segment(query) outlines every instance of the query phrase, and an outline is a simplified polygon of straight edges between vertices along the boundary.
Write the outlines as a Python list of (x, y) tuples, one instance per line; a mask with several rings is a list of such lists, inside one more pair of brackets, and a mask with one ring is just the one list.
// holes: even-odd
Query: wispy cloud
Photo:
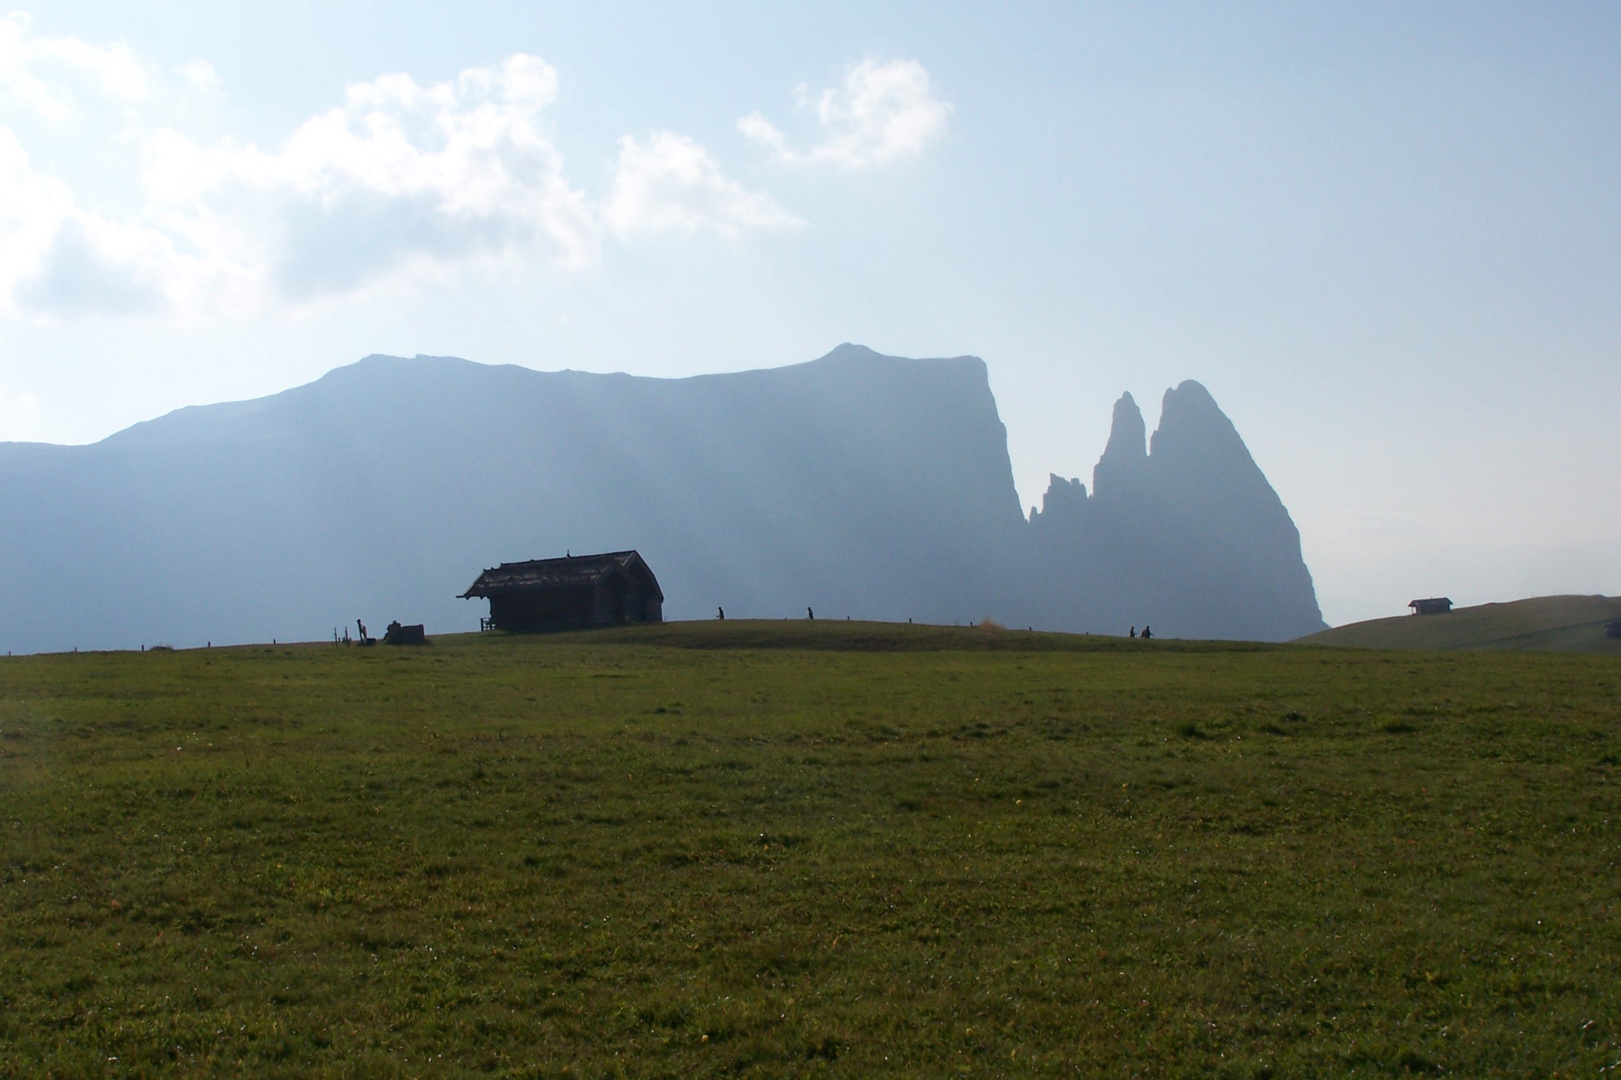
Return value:
[(149, 70), (125, 44), (94, 45), (73, 37), (46, 38), (30, 34), (30, 19), (25, 13), (15, 12), (0, 17), (0, 94), (53, 120), (64, 119), (77, 111), (69, 93), (74, 83), (89, 77), (103, 94), (120, 99), (141, 99), (149, 94)]
[(801, 85), (794, 94), (801, 108), (814, 108), (821, 137), (803, 150), (793, 148), (782, 131), (757, 111), (737, 121), (740, 132), (770, 150), (777, 161), (793, 165), (827, 164), (844, 169), (868, 168), (918, 156), (927, 146), (944, 136), (952, 106), (932, 94), (929, 75), (922, 65), (912, 60), (878, 61), (867, 59), (849, 68), (842, 87), (825, 89), (812, 101), (808, 89)]
[(99, 290), (105, 299), (118, 298), (112, 306), (128, 311), (136, 294), (150, 288), (149, 269), (155, 256), (173, 249), (159, 233), (136, 226), (119, 226), (80, 208), (67, 184), (37, 172), (23, 146), (9, 129), (0, 126), (0, 303), (47, 312), (63, 312), (79, 306)]
[(626, 236), (641, 232), (695, 232), (711, 230), (731, 239), (752, 232), (786, 232), (801, 228), (805, 223), (766, 194), (749, 191), (726, 175), (704, 146), (684, 136), (656, 130), (643, 141), (633, 136), (622, 136), (611, 187), (603, 208), (603, 219), (616, 234)]
[[(165, 73), (124, 47), (31, 36), (26, 16), (0, 17), (0, 313), (45, 317), (155, 313), (185, 319), (216, 319), (276, 307), (319, 303), (461, 273), (543, 264), (580, 270), (597, 262), (605, 239), (629, 242), (646, 233), (711, 231), (730, 238), (795, 229), (804, 224), (765, 193), (750, 191), (728, 176), (702, 144), (668, 131), (621, 138), (609, 189), (599, 201), (570, 182), (545, 120), (559, 93), (555, 68), (523, 53), (426, 86), (401, 73), (350, 85), (339, 104), (305, 120), (277, 147), (196, 138), (182, 130), (187, 96), (218, 95), (220, 81), (212, 66), (198, 59)], [(132, 190), (114, 204), (139, 206), (119, 217), (93, 211), (65, 180), (42, 172), (4, 116), (15, 109), (54, 124), (96, 104), (117, 114), (118, 139), (139, 150)]]
[(496, 67), (468, 69), (455, 80), (424, 86), (401, 74), (350, 86), (342, 105), (310, 118), (275, 151), (230, 143), (204, 147), (172, 129), (159, 130), (147, 141), (143, 179), (153, 220), (197, 250), (212, 252), (259, 277), (268, 293), (291, 300), (358, 289), (388, 278), (456, 264), (540, 257), (568, 266), (586, 265), (596, 256), (596, 227), (588, 200), (564, 175), (562, 157), (543, 132), (541, 113), (557, 96), (556, 72), (537, 58), (517, 54)]

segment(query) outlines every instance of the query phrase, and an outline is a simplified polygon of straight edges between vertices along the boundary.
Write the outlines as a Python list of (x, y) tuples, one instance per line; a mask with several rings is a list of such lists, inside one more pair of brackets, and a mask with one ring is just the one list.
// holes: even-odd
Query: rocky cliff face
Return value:
[(1159, 428), (1147, 446), (1143, 416), (1128, 392), (1116, 403), (1110, 439), (1093, 473), (1093, 494), (1088, 498), (1083, 484), (1054, 477), (1041, 510), (1031, 516), (1032, 543), (1038, 562), (1062, 575), (1061, 585), (1035, 601), (1041, 620), (1063, 628), (1113, 633), (1148, 624), (1161, 636), (1287, 640), (1324, 627), (1294, 524), (1232, 425), (1203, 386), (1190, 380), (1165, 393)]
[(804, 615), (951, 622), (992, 616), (1013, 624), (1114, 632), (1147, 620), (1162, 634), (1286, 637), (1316, 607), (1291, 523), (1225, 418), (1195, 383), (1174, 390), (1150, 455), (1137, 407), (1124, 397), (1090, 497), (1082, 484), (1056, 481), (1042, 513), (1024, 521), (984, 363), (973, 357), (910, 361), (844, 345), (816, 362), (772, 370), (671, 380), (483, 366), (451, 358), (369, 358), (300, 388), (255, 401), (181, 410), (86, 447), (0, 445), (0, 648), (26, 650), (319, 638), (359, 616), (371, 624), (426, 621), (431, 632), (474, 628), (482, 606), (454, 598), (486, 565), (571, 551), (641, 549), (664, 585), (667, 617)]

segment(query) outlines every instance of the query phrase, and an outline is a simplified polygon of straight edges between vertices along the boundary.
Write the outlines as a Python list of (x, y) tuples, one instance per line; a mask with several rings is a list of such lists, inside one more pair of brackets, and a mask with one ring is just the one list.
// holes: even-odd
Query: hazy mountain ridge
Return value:
[[(707, 617), (721, 604), (736, 615), (802, 616), (808, 604), (824, 615), (952, 622), (989, 616), (1014, 624), (1119, 632), (1127, 622), (1152, 621), (1163, 635), (1290, 638), (1322, 627), (1303, 563), (1268, 595), (1286, 596), (1292, 620), (1231, 613), (1231, 589), (1189, 593), (1182, 579), (1249, 580), (1218, 547), (1177, 545), (1174, 506), (1193, 501), (1246, 536), (1243, 508), (1234, 516), (1186, 485), (1202, 478), (1199, 453), (1176, 455), (1174, 433), (1227, 423), (1212, 401), (1185, 423), (1163, 423), (1141, 474), (1158, 480), (1078, 502), (1077, 521), (1061, 527), (1057, 504), (1026, 523), (1018, 501), (1001, 421), (980, 359), (906, 360), (844, 345), (820, 360), (784, 368), (671, 380), (480, 365), (453, 358), (367, 358), (301, 387), (254, 401), (182, 409), (81, 448), (0, 443), (1, 638), (14, 650), (314, 637), (355, 618), (426, 620), (432, 629), (473, 627), (480, 606), (453, 598), (487, 564), (573, 550), (640, 548), (661, 578), (670, 618)], [(1288, 518), (1234, 432), (1229, 436), (1254, 475), (1235, 487), (1244, 508), (1264, 494)]]

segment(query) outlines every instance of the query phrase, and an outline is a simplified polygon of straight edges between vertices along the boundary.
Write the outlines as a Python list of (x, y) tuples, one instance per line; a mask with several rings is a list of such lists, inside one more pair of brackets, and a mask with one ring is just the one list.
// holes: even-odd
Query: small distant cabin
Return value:
[(1448, 598), (1441, 597), (1411, 600), (1408, 606), (1417, 615), (1449, 614), (1454, 603)]
[(488, 598), (491, 616), (482, 624), (492, 629), (520, 632), (556, 631), (634, 623), (662, 623), (663, 594), (654, 575), (637, 551), (628, 551), (507, 563), (484, 571), (461, 598)]

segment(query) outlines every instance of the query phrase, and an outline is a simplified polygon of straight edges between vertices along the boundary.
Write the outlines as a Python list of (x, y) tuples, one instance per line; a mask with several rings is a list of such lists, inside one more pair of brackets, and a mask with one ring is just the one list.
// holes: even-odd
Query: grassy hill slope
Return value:
[(1567, 595), (1542, 597), (1456, 609), (1445, 615), (1392, 617), (1341, 626), (1298, 639), (1301, 643), (1372, 649), (1482, 649), (1486, 650), (1580, 652), (1621, 656), (1621, 640), (1606, 637), (1604, 624), (1621, 618), (1621, 598)]
[(1590, 655), (1371, 652), (1094, 639), (967, 628), (726, 622), (552, 637), (466, 636), (411, 650), (317, 645), (0, 658), (0, 1076), (836, 1077), (1598, 1075), (1621, 1045), (1621, 905), (1621, 665)]

